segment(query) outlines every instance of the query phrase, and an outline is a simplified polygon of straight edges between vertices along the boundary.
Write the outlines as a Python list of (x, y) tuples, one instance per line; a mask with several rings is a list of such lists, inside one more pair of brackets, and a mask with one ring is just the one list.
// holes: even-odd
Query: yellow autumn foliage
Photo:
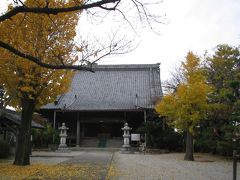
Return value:
[(166, 116), (170, 119), (170, 124), (172, 124), (177, 128), (184, 130), (188, 130), (192, 133), (194, 133), (194, 129), (198, 124), (202, 120), (205, 118), (207, 111), (209, 107), (207, 100), (208, 95), (211, 91), (211, 87), (207, 83), (203, 72), (200, 67), (200, 59), (195, 55), (191, 52), (189, 52), (186, 58), (186, 62), (182, 62), (182, 72), (186, 81), (179, 85), (176, 91), (163, 97), (163, 99), (159, 102), (157, 104), (155, 108), (158, 113), (162, 116)]
[[(39, 58), (45, 63), (58, 64), (75, 64), (75, 58), (73, 58), (73, 51), (75, 47), (74, 40), (76, 33), (75, 29), (79, 18), (79, 13), (73, 12), (69, 13), (63, 13), (56, 15), (51, 15), (27, 13), (21, 13), (8, 20), (0, 23), (0, 36), (2, 41), (9, 44), (22, 52)], [(0, 84), (3, 84), (6, 90), (8, 96), (16, 97), (10, 102), (12, 106), (17, 107), (19, 106), (21, 97), (32, 99), (36, 102), (37, 107), (52, 101), (56, 98), (56, 96), (66, 91), (69, 85), (73, 72), (68, 70), (54, 70), (40, 67), (34, 63), (19, 57), (4, 49), (0, 49)], [(49, 0), (49, 7), (67, 7), (72, 5), (76, 1), (72, 0), (68, 1)], [(46, 0), (26, 0), (25, 5), (29, 7), (42, 7), (46, 6)]]
[[(22, 180), (33, 179), (87, 179), (92, 180), (101, 179), (101, 177), (102, 173), (106, 170), (105, 167), (100, 164), (98, 164), (94, 165), (85, 163), (83, 164), (59, 164), (55, 165), (43, 164), (36, 164), (25, 166), (17, 166), (9, 164), (4, 163), (0, 163), (0, 179)], [(112, 172), (117, 170), (115, 169), (111, 171), (111, 175), (108, 175), (107, 179), (112, 177), (116, 175), (116, 174)]]

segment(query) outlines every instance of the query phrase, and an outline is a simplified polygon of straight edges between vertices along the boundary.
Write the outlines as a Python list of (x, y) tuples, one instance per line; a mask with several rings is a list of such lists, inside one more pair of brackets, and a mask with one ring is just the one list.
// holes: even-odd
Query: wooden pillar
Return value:
[(56, 111), (54, 111), (53, 126), (55, 129), (56, 127)]
[(85, 137), (85, 124), (82, 124), (82, 137)]
[[(146, 110), (144, 110), (144, 120), (145, 124), (147, 120), (146, 114)], [(144, 137), (145, 139), (145, 145), (147, 148), (147, 137), (146, 132), (144, 136), (146, 137)]]
[(233, 180), (237, 180), (237, 162), (238, 158), (237, 155), (237, 151), (235, 150), (233, 150)]
[(125, 111), (123, 115), (124, 115), (123, 119), (124, 117), (124, 123), (127, 122), (126, 113)]
[[(56, 111), (54, 111), (53, 117), (54, 115), (53, 120), (53, 128), (56, 129)], [(54, 133), (52, 139), (53, 137), (52, 141), (54, 145), (56, 143), (55, 140), (55, 133)]]
[(77, 127), (76, 140), (76, 146), (79, 147), (80, 145), (80, 125), (79, 112), (77, 115)]

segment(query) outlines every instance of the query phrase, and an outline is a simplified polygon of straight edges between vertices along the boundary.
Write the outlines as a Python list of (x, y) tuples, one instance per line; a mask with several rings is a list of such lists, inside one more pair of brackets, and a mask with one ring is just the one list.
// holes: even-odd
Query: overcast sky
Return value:
[[(130, 53), (116, 57), (108, 58), (99, 62), (99, 64), (116, 64), (161, 63), (161, 79), (164, 80), (170, 77), (169, 72), (173, 68), (183, 60), (189, 50), (201, 55), (206, 51), (204, 50), (212, 51), (215, 46), (221, 43), (226, 43), (230, 45), (238, 46), (240, 41), (240, 0), (165, 0), (155, 10), (159, 14), (166, 15), (169, 23), (165, 25), (159, 25), (158, 28), (161, 33), (161, 35), (154, 34), (150, 29), (144, 29), (139, 31), (138, 41), (141, 42), (137, 49)], [(3, 0), (0, 1), (0, 7), (4, 6)]]
[(154, 63), (161, 62), (161, 79), (164, 80), (170, 77), (169, 71), (185, 58), (187, 52), (191, 50), (199, 55), (203, 55), (205, 50), (212, 51), (215, 46), (219, 44), (226, 43), (230, 45), (238, 46), (240, 43), (240, 0), (164, 0), (160, 7), (159, 11), (166, 15), (169, 20), (168, 24), (159, 27), (161, 33), (160, 37), (148, 30), (144, 32), (141, 38), (141, 43), (137, 50), (129, 54), (116, 58), (108, 59), (102, 62), (111, 63)]

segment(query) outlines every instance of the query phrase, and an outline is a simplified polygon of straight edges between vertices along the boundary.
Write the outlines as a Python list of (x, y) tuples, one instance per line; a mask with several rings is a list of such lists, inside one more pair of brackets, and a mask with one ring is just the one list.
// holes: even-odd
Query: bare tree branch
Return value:
[[(24, 5), (14, 7), (13, 9), (0, 16), (0, 22), (2, 22), (18, 14), (19, 13), (28, 13), (45, 14), (49, 14), (56, 15), (60, 13), (63, 13), (77, 11), (85, 10), (96, 7), (103, 8), (103, 5), (105, 5), (113, 3), (118, 3), (121, 1), (119, 0), (103, 0), (99, 1), (87, 4), (82, 4), (70, 7), (51, 8), (49, 7), (27, 7)], [(114, 5), (112, 10), (114, 10), (115, 5)], [(111, 10), (111, 8), (108, 8), (108, 10)]]
[(165, 92), (167, 93), (171, 93), (176, 92), (176, 91), (179, 86), (180, 85), (184, 83), (185, 81), (181, 67), (175, 67), (175, 68), (171, 73), (170, 71), (171, 77), (171, 78), (163, 82), (162, 88), (163, 87)]
[(90, 39), (86, 39), (86, 37), (79, 37), (78, 43), (80, 47), (81, 51), (80, 52), (76, 51), (77, 56), (80, 57), (80, 62), (83, 63), (91, 63), (93, 64), (103, 58), (115, 55), (124, 54), (130, 52), (136, 48), (132, 45), (132, 41), (128, 40), (127, 40), (123, 37), (118, 37), (118, 31), (116, 31), (106, 35), (102, 38), (105, 40), (100, 40), (99, 37), (89, 36), (91, 37)]
[[(39, 4), (39, 7), (30, 7), (25, 5), (23, 1), (19, 0), (14, 0), (16, 6), (7, 12), (0, 16), (0, 23), (3, 23), (5, 20), (10, 19), (14, 16), (20, 13), (24, 13), (23, 20), (28, 19), (24, 16), (28, 13), (43, 14), (47, 14), (49, 18), (52, 22), (54, 27), (56, 26), (49, 15), (56, 15), (60, 13), (64, 13), (78, 11), (86, 10), (87, 14), (91, 10), (98, 9), (102, 9), (107, 13), (112, 12), (116, 12), (122, 16), (123, 18), (135, 33), (136, 33), (135, 29), (132, 23), (136, 20), (131, 20), (124, 14), (128, 12), (130, 7), (130, 11), (131, 10), (135, 9), (133, 16), (137, 13), (138, 18), (141, 23), (145, 23), (153, 30), (152, 22), (163, 23), (157, 19), (161, 16), (156, 16), (151, 14), (148, 10), (147, 5), (154, 5), (157, 3), (146, 2), (138, 0), (129, 0), (127, 5), (129, 5), (127, 9), (122, 8), (123, 1), (119, 0), (101, 0), (95, 1), (89, 0), (85, 0), (84, 3), (80, 0), (75, 0), (75, 5), (68, 7), (52, 7), (48, 5), (48, 1), (46, 1), (46, 6), (43, 4)], [(52, 57), (55, 62), (60, 62), (56, 64), (51, 64), (46, 62), (41, 58), (27, 53), (21, 50), (17, 49), (10, 44), (4, 42), (0, 40), (0, 48), (5, 49), (18, 56), (24, 58), (37, 64), (43, 67), (53, 69), (68, 69), (81, 70), (92, 71), (92, 64), (107, 56), (119, 54), (123, 54), (131, 51), (136, 48), (130, 50), (131, 42), (129, 41), (125, 41), (122, 39), (118, 39), (118, 41), (115, 41), (115, 35), (113, 35), (112, 40), (105, 44), (100, 43), (98, 40), (93, 43), (95, 43), (90, 49), (89, 46), (91, 44), (85, 44), (87, 45), (81, 53), (81, 57), (75, 66), (67, 62), (63, 63), (63, 57), (59, 55)], [(92, 16), (95, 16), (94, 12)], [(126, 3), (126, 1), (123, 2)], [(98, 43), (98, 45), (95, 44)]]
[(9, 51), (18, 56), (26, 59), (27, 60), (31, 61), (39, 65), (40, 66), (51, 69), (66, 69), (81, 70), (90, 71), (93, 73), (91, 63), (90, 66), (73, 65), (69, 65), (63, 64), (57, 65), (49, 64), (42, 62), (42, 60), (38, 58), (24, 53), (16, 49), (8, 44), (3, 42), (0, 39), (0, 47), (1, 47), (8, 50)]

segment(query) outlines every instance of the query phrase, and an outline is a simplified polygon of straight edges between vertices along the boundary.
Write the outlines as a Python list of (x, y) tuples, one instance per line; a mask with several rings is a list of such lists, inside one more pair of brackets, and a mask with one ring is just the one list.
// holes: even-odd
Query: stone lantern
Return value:
[(67, 130), (70, 129), (66, 127), (65, 122), (64, 124), (63, 122), (61, 127), (59, 127), (60, 132), (59, 137), (60, 135), (60, 141), (59, 148), (57, 149), (62, 149), (67, 148), (66, 142), (67, 134)]
[(125, 123), (123, 128), (120, 129), (122, 129), (124, 133), (123, 132), (124, 143), (122, 147), (122, 152), (130, 152), (130, 147), (131, 149), (130, 142), (130, 138), (131, 134), (130, 136), (130, 130), (133, 129), (129, 127), (128, 124), (129, 123)]

